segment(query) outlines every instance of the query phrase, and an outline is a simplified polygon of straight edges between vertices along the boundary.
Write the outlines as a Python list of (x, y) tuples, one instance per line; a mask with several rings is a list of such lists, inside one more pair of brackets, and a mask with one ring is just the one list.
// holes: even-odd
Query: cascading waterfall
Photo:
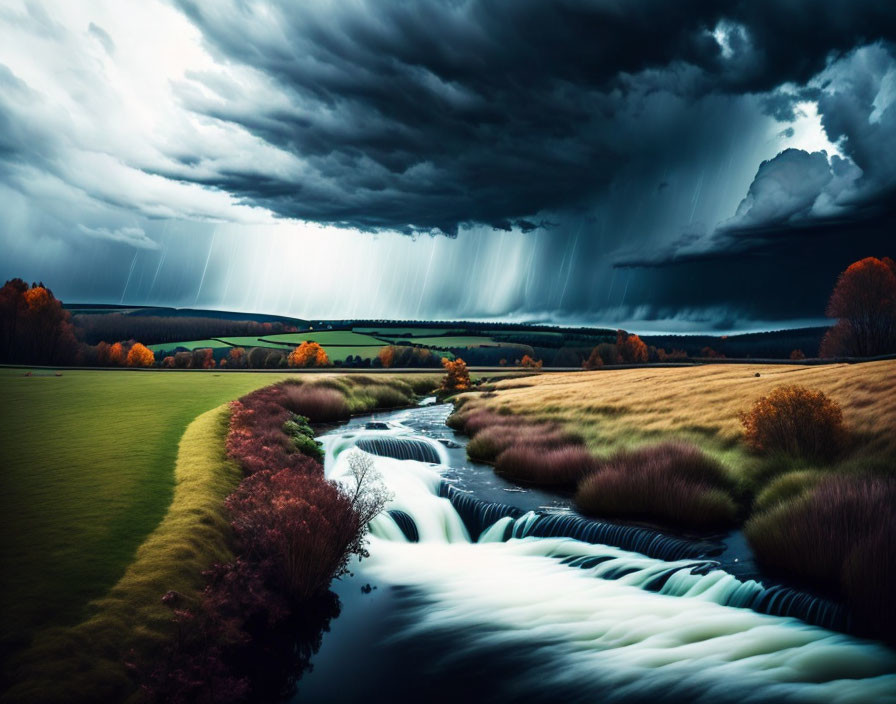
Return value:
[(399, 438), (387, 436), (385, 437), (364, 437), (357, 440), (356, 446), (360, 449), (373, 455), (405, 460), (413, 460), (426, 463), (439, 463), (441, 457), (436, 447), (428, 441), (414, 438)]
[(711, 543), (678, 539), (650, 529), (587, 519), (571, 513), (549, 514), (530, 512), (524, 513), (519, 509), (507, 505), (480, 501), (458, 490), (446, 482), (441, 485), (439, 495), (449, 499), (464, 521), (473, 538), (477, 539), (482, 532), (491, 527), (501, 518), (508, 517), (517, 520), (501, 523), (505, 528), (504, 539), (530, 537), (567, 537), (590, 543), (604, 543), (666, 560), (688, 557), (705, 557), (719, 551), (719, 546)]
[(464, 634), (447, 658), (462, 658), (506, 648), (537, 652), (537, 657), (507, 684), (507, 701), (547, 692), (608, 700), (779, 701), (859, 702), (896, 700), (896, 653), (884, 646), (827, 629), (848, 627), (840, 606), (794, 590), (736, 578), (713, 562), (714, 544), (688, 541), (643, 528), (587, 520), (572, 514), (525, 512), (506, 504), (482, 502), (446, 483), (433, 465), (444, 462), (444, 449), (436, 442), (397, 427), (383, 431), (324, 436), (328, 476), (348, 482), (346, 451), (375, 450), (375, 464), (393, 496), (386, 510), (371, 523), (370, 556), (356, 568), (369, 579), (411, 590), (421, 598), (409, 601), (406, 625), (393, 637), (413, 639), (435, 634)]
[[(708, 584), (720, 579), (727, 585), (720, 603), (730, 606), (746, 608), (773, 615), (797, 617), (811, 624), (841, 630), (847, 629), (850, 624), (844, 608), (834, 602), (781, 585), (766, 587), (753, 580), (743, 582), (719, 569), (718, 563), (704, 558), (719, 553), (720, 547), (713, 543), (675, 538), (651, 529), (592, 520), (573, 514), (548, 514), (522, 511), (512, 506), (480, 501), (444, 482), (440, 486), (440, 495), (449, 499), (462, 518), (472, 538), (480, 542), (532, 537), (564, 537), (587, 543), (612, 546), (661, 560), (660, 574), (652, 576), (645, 588), (671, 595), (688, 596), (696, 588), (687, 576), (698, 576)], [(611, 556), (596, 556), (579, 552), (564, 556), (563, 563), (588, 568), (600, 561), (611, 560)], [(626, 576), (638, 568), (615, 565), (595, 576), (608, 579)], [(678, 560), (694, 559), (682, 565)]]

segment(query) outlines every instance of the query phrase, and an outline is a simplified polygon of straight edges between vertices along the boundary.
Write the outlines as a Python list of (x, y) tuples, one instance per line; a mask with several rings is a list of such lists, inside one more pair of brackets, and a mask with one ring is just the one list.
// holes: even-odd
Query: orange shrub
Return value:
[(790, 354), (790, 360), (803, 360), (806, 358), (804, 352), (800, 349), (794, 349)]
[(643, 342), (638, 335), (633, 334), (629, 334), (620, 329), (617, 333), (617, 340), (616, 344), (619, 355), (624, 362), (631, 363), (643, 363), (648, 361), (648, 351), (646, 343)]
[(834, 457), (842, 448), (847, 437), (840, 406), (820, 391), (813, 391), (798, 385), (777, 387), (769, 395), (759, 398), (748, 411), (739, 415), (745, 431), (745, 441), (754, 449), (761, 452), (782, 452), (793, 455), (822, 459)]
[(152, 366), (155, 362), (154, 352), (139, 342), (132, 346), (127, 355), (127, 365), (131, 367), (147, 367)]
[(193, 368), (211, 369), (215, 367), (215, 362), (213, 350), (210, 348), (193, 349)]
[(229, 354), (229, 366), (234, 367), (241, 368), (247, 365), (247, 357), (245, 349), (240, 347), (230, 349)]
[(319, 343), (306, 341), (294, 349), (288, 356), (287, 361), (290, 367), (320, 367), (329, 366), (330, 362), (328, 356)]
[(395, 348), (392, 346), (386, 346), (381, 349), (378, 354), (378, 358), (384, 368), (389, 368), (393, 366), (395, 355)]
[(109, 366), (123, 366), (126, 360), (126, 355), (122, 343), (117, 342), (109, 347), (108, 352), (108, 357), (107, 357)]
[(442, 364), (446, 371), (441, 384), (442, 391), (460, 391), (468, 389), (472, 386), (467, 366), (463, 359), (458, 358), (453, 361), (446, 358), (442, 358)]
[(542, 365), (542, 360), (536, 360), (527, 354), (523, 356), (520, 362), (520, 366), (533, 369), (541, 369)]

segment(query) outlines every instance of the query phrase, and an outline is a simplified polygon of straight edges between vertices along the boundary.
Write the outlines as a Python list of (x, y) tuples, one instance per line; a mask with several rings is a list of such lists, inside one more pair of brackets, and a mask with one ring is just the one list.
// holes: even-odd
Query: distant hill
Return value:
[(821, 340), (829, 328), (822, 326), (722, 336), (698, 335), (664, 335), (660, 336), (646, 335), (641, 337), (647, 344), (665, 348), (668, 352), (672, 349), (682, 349), (691, 356), (700, 356), (704, 348), (709, 347), (714, 351), (731, 358), (789, 358), (792, 351), (799, 350), (807, 357), (817, 357)]
[[(374, 357), (379, 344), (409, 345), (451, 352), (473, 364), (488, 365), (513, 362), (526, 354), (544, 361), (545, 366), (578, 367), (596, 345), (616, 341), (616, 329), (542, 325), (544, 324), (471, 321), (387, 320), (311, 320), (279, 315), (185, 308), (99, 304), (70, 304), (66, 306), (83, 339), (88, 343), (132, 339), (158, 346), (164, 344), (166, 349), (182, 341), (187, 348), (195, 347), (194, 342), (218, 338), (237, 339), (241, 345), (283, 348), (283, 343), (267, 343), (271, 335), (286, 333), (318, 333), (322, 331), (350, 331), (370, 337), (375, 342), (363, 350), (365, 357)], [(685, 334), (641, 336), (646, 344), (667, 351), (682, 350), (690, 357), (723, 356), (728, 358), (787, 359), (795, 349), (807, 357), (815, 357), (827, 328), (822, 326), (732, 335)]]

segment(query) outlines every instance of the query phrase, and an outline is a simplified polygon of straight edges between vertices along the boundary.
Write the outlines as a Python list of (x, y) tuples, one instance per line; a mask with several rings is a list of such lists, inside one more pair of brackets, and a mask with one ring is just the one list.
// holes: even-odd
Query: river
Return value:
[(833, 629), (845, 627), (845, 615), (837, 605), (762, 579), (738, 533), (699, 539), (661, 533), (648, 527), (587, 521), (571, 511), (567, 497), (515, 486), (466, 458), (463, 440), (444, 424), (451, 405), (431, 405), (355, 419), (319, 437), (326, 451), (326, 475), (347, 482), (348, 455), (360, 447), (374, 453), (376, 465), (393, 498), (371, 525), (368, 558), (352, 566), (352, 574), (333, 584), (343, 606), (312, 661), (313, 670), (300, 681), (295, 701), (554, 702), (896, 702), (896, 651)]

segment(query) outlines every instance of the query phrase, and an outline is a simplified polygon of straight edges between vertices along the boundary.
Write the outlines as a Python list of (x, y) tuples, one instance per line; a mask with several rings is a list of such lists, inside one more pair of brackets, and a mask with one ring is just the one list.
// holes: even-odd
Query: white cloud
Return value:
[[(0, 136), (7, 158), (0, 157), (0, 180), (37, 200), (36, 206), (54, 208), (43, 199), (49, 189), (69, 208), (91, 211), (91, 222), (98, 222), (98, 210), (107, 209), (108, 222), (94, 232), (120, 233), (121, 211), (153, 218), (172, 218), (261, 224), (275, 221), (267, 210), (243, 204), (228, 193), (177, 179), (177, 168), (222, 169), (253, 163), (284, 170), (296, 165), (239, 127), (199, 117), (183, 106), (175, 87), (188, 80), (190, 71), (226, 71), (203, 49), (201, 34), (180, 12), (163, 2), (153, 1), (126, 5), (116, 2), (76, 3), (56, 2), (11, 4), (0, 11), (0, 118), (7, 134)], [(148, 246), (132, 234), (123, 238), (138, 246)], [(197, 166), (187, 167), (179, 160), (187, 157)]]
[(147, 236), (143, 229), (139, 227), (121, 227), (113, 230), (105, 227), (99, 227), (93, 228), (83, 225), (79, 225), (77, 230), (90, 237), (108, 240), (125, 244), (138, 248), (145, 249), (158, 249), (159, 245)]

